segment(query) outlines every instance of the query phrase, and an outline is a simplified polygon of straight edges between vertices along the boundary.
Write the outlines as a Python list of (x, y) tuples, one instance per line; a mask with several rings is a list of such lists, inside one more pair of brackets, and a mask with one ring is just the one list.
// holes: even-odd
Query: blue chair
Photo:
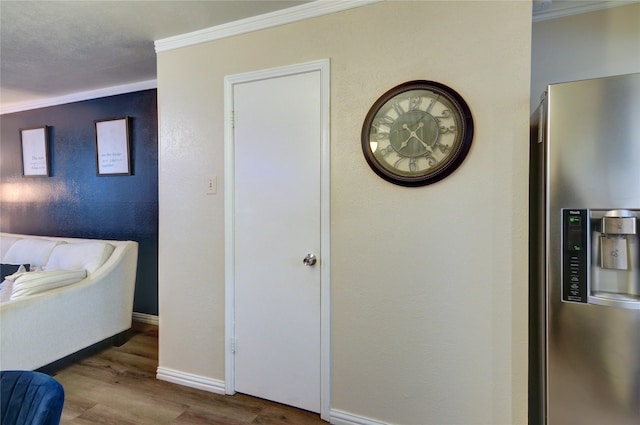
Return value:
[(31, 371), (0, 371), (0, 424), (5, 425), (59, 425), (64, 403), (64, 390), (61, 384), (53, 378), (43, 373)]

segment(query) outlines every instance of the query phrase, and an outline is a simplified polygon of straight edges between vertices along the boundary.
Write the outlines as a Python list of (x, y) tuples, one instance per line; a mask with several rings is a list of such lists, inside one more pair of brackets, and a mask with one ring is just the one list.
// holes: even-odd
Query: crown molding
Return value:
[(619, 0), (597, 1), (564, 1), (542, 0), (534, 0), (534, 8), (532, 21), (535, 22), (565, 17), (586, 13), (627, 5), (640, 2), (640, 0)]
[(235, 21), (204, 29), (158, 40), (154, 43), (156, 53), (185, 47), (260, 30), (296, 22), (337, 12), (368, 5), (382, 1), (383, 0), (318, 0), (289, 8)]
[(22, 103), (4, 106), (0, 110), (0, 115), (52, 106), (99, 98), (139, 91), (157, 88), (157, 79), (145, 81), (88, 91), (75, 93), (58, 97), (44, 99)]
[[(385, 0), (317, 0), (301, 5), (192, 32), (154, 41), (156, 53), (180, 48), (206, 42), (300, 21), (333, 13), (376, 3)], [(156, 79), (82, 92), (51, 98), (9, 105), (0, 107), (0, 115), (103, 97), (150, 89), (158, 88)], [(548, 20), (638, 3), (640, 0), (577, 1), (534, 0), (533, 22)]]

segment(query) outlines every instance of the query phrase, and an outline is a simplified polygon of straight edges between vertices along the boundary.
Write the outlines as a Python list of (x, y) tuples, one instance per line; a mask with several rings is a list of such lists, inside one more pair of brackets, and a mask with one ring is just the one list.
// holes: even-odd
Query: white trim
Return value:
[(330, 131), (330, 59), (326, 59), (299, 64), (228, 76), (224, 80), (224, 135), (225, 157), (225, 307), (225, 394), (235, 394), (235, 361), (232, 343), (235, 337), (235, 265), (234, 261), (235, 243), (234, 235), (235, 223), (234, 172), (233, 91), (233, 85), (288, 75), (293, 75), (307, 72), (320, 71), (321, 77), (321, 193), (321, 228), (320, 232), (321, 250), (321, 269), (320, 312), (321, 364), (320, 369), (321, 379), (320, 400), (321, 418), (328, 421), (330, 416), (330, 357), (331, 351), (330, 320), (331, 308), (330, 253)]
[(141, 323), (149, 324), (154, 325), (159, 325), (159, 316), (157, 315), (146, 314), (146, 313), (133, 312), (132, 320)]
[(330, 423), (334, 425), (391, 425), (391, 424), (383, 422), (360, 416), (354, 415), (350, 413), (338, 410), (331, 410), (331, 418)]
[(320, 224), (321, 230), (320, 240), (321, 270), (320, 305), (321, 327), (320, 331), (321, 355), (320, 377), (321, 383), (321, 418), (328, 421), (330, 417), (331, 395), (331, 384), (330, 380), (331, 368), (331, 287), (331, 247), (330, 243), (331, 211), (330, 147), (331, 143), (330, 134), (330, 101), (331, 97), (330, 88), (330, 59), (314, 62), (321, 74), (321, 166), (321, 190), (320, 194), (321, 210), (321, 220)]
[[(532, 21), (535, 22), (559, 18), (597, 11), (620, 6), (624, 6), (639, 2), (640, 0), (628, 0), (577, 2), (573, 2), (565, 1), (561, 3), (547, 0), (540, 2), (541, 6), (539, 11), (534, 11)], [(544, 6), (548, 3), (548, 7)]]
[(156, 53), (171, 50), (238, 35), (304, 20), (375, 3), (383, 0), (318, 0), (292, 7), (207, 28), (154, 41)]
[(0, 107), (0, 115), (34, 109), (64, 104), (110, 96), (139, 91), (158, 88), (156, 79), (109, 87), (88, 91), (75, 93), (58, 97), (42, 99), (33, 101)]
[(233, 343), (235, 332), (235, 284), (235, 258), (232, 254), (235, 250), (235, 212), (234, 173), (234, 160), (235, 156), (233, 140), (234, 136), (233, 123), (233, 84), (230, 78), (225, 78), (224, 83), (224, 197), (225, 249), (225, 376), (225, 394), (235, 394), (235, 360)]
[(218, 394), (225, 394), (225, 383), (222, 381), (197, 375), (162, 367), (158, 367), (156, 375), (157, 379), (185, 386)]

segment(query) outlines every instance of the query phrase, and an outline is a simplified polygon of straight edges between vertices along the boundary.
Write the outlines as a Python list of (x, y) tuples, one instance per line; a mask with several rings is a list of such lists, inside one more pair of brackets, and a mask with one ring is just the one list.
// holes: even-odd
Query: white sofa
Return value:
[(0, 288), (4, 299), (0, 306), (0, 370), (16, 369), (33, 370), (41, 368), (95, 344), (121, 334), (131, 328), (138, 250), (138, 242), (34, 236), (0, 233), (0, 253), (3, 264), (30, 264), (32, 272), (8, 276)]

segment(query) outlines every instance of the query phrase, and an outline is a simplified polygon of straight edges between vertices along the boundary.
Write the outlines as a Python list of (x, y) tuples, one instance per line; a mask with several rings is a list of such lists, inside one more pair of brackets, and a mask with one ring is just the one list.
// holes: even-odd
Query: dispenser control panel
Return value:
[(563, 245), (562, 255), (563, 263), (562, 288), (562, 300), (569, 302), (588, 303), (588, 245), (588, 211), (585, 209), (562, 209)]

